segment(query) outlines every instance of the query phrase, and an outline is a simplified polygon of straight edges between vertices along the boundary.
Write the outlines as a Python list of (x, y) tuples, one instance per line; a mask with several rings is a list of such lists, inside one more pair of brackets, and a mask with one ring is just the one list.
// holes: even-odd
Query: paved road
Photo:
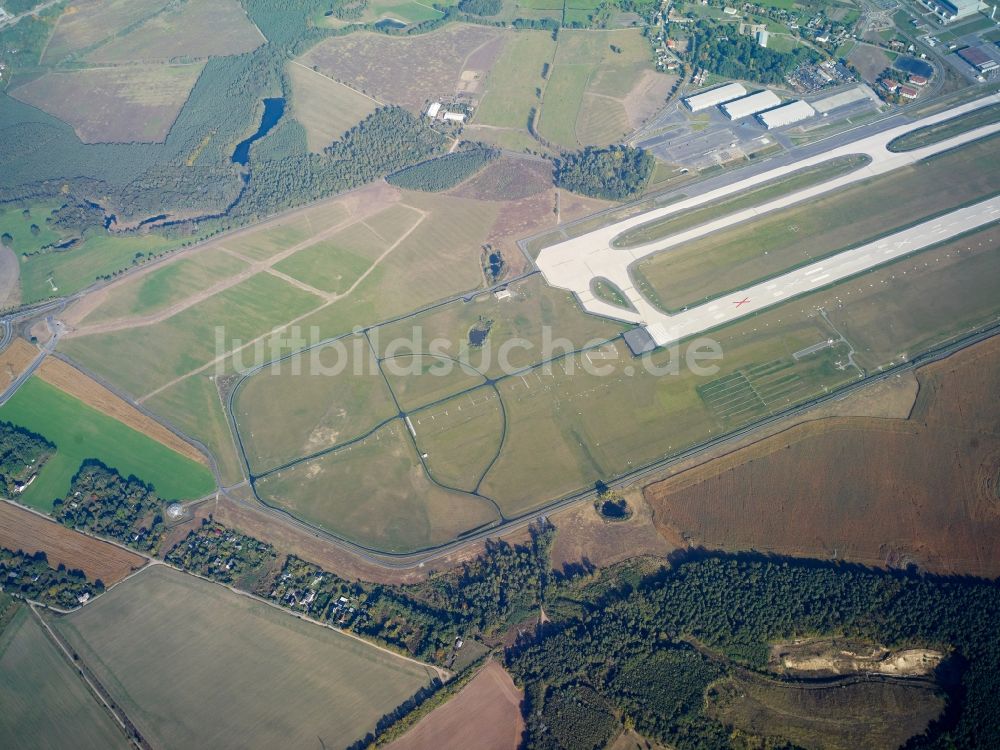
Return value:
[[(46, 320), (52, 333), (50, 340), (40, 349), (37, 355), (27, 368), (11, 382), (9, 386), (0, 393), (0, 406), (4, 405), (25, 382), (32, 376), (46, 356), (53, 352), (58, 341), (61, 330), (61, 326), (50, 315)], [(11, 326), (9, 321), (3, 320), (5, 326)]]
[[(587, 311), (601, 316), (643, 325), (658, 346), (677, 340), (671, 331), (678, 327), (694, 332), (683, 317), (696, 318), (700, 308), (670, 316), (654, 307), (633, 285), (629, 267), (643, 258), (719, 230), (804, 201), (876, 175), (883, 174), (960, 145), (1000, 131), (1000, 123), (990, 124), (925, 147), (902, 153), (891, 153), (886, 146), (900, 135), (983, 107), (1000, 105), (1000, 95), (993, 94), (910, 123), (905, 124), (778, 166), (697, 196), (661, 207), (543, 249), (535, 262), (549, 284), (573, 292)], [(621, 233), (645, 223), (699, 207), (808, 167), (853, 154), (865, 154), (872, 162), (865, 167), (752, 208), (737, 212), (699, 226), (629, 250), (614, 248), (611, 243)], [(635, 311), (628, 311), (596, 298), (591, 291), (591, 281), (602, 277), (611, 281), (625, 293)], [(884, 262), (871, 256), (872, 265)]]

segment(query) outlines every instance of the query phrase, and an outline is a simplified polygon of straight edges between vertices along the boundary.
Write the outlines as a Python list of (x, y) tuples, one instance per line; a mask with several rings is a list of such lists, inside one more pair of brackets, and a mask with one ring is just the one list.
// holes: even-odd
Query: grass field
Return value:
[(425, 461), (430, 475), (439, 483), (466, 491), (474, 491), (501, 448), (505, 421), (502, 404), (493, 388), (483, 387), (413, 413), (410, 418), (415, 430), (418, 449), (426, 456)]
[(318, 153), (342, 136), (348, 130), (376, 109), (377, 104), (369, 98), (297, 62), (290, 62), (285, 68), (292, 86), (291, 101), (291, 110), (294, 117), (305, 129), (310, 150)]
[(993, 107), (985, 107), (949, 120), (913, 131), (897, 138), (888, 145), (889, 150), (897, 152), (912, 150), (933, 144), (962, 133), (996, 122), (1000, 119), (1000, 109)]
[(0, 633), (0, 704), (5, 708), (0, 713), (0, 745), (11, 750), (64, 747), (122, 749), (132, 747), (126, 737), (43, 631), (43, 627), (25, 607), (20, 606), (9, 624)]
[(60, 346), (65, 352), (92, 370), (136, 396), (141, 396), (211, 361), (217, 354), (217, 336), (221, 336), (223, 345), (230, 348), (236, 339), (244, 343), (317, 306), (321, 302), (317, 297), (267, 273), (259, 273), (247, 280), (214, 295), (161, 322), (127, 330), (68, 339)]
[(203, 443), (211, 452), (215, 459), (222, 482), (227, 485), (235, 484), (243, 480), (243, 470), (215, 381), (212, 375), (202, 373), (185, 379), (155, 395), (146, 402), (146, 406), (189, 436)]
[(304, 747), (324, 743), (329, 747), (347, 744), (369, 732), (380, 716), (396, 707), (430, 680), (429, 669), (327, 628), (305, 622), (275, 608), (231, 592), (222, 587), (157, 565), (108, 593), (85, 608), (54, 623), (152, 744), (163, 747), (226, 746)]
[(84, 234), (82, 243), (69, 250), (60, 252), (48, 252), (26, 257), (19, 255), (22, 294), (24, 303), (28, 303), (52, 296), (64, 296), (72, 294), (92, 284), (100, 277), (110, 275), (130, 266), (137, 254), (152, 255), (173, 249), (179, 245), (179, 240), (165, 238), (155, 234), (124, 236), (113, 236), (100, 229), (91, 229)]
[(675, 310), (747, 285), (911, 224), (915, 217), (928, 217), (1000, 191), (1000, 159), (996, 152), (997, 138), (983, 140), (888, 174), (857, 183), (839, 191), (706, 236), (642, 260), (631, 270), (642, 291), (666, 310)]
[(55, 116), (72, 126), (78, 137), (85, 143), (162, 142), (187, 99), (203, 67), (203, 63), (171, 65), (140, 65), (52, 71), (12, 90), (11, 96)]
[(923, 681), (909, 683), (871, 683), (858, 679), (827, 686), (801, 687), (747, 673), (715, 682), (707, 689), (706, 712), (727, 724), (756, 737), (782, 737), (801, 747), (822, 747), (831, 750), (852, 750), (859, 747), (898, 747), (913, 735), (921, 733), (944, 709), (944, 700), (933, 684)]
[(411, 411), (448, 397), (456, 393), (476, 387), (485, 383), (485, 377), (472, 367), (445, 357), (437, 357), (430, 354), (419, 354), (403, 353), (411, 348), (407, 345), (400, 353), (391, 355), (382, 362), (381, 367), (396, 400), (404, 411)]
[(316, 66), (320, 72), (382, 102), (402, 105), (415, 112), (423, 110), (426, 104), (439, 98), (453, 96), (461, 87), (467, 90), (476, 80), (463, 81), (462, 75), (466, 70), (484, 73), (492, 68), (504, 45), (506, 34), (501, 30), (481, 26), (453, 23), (428, 33), (405, 37), (363, 32), (330, 38), (319, 43), (298, 60), (309, 68)]
[(45, 65), (58, 62), (68, 55), (93, 46), (151, 17), (163, 8), (163, 0), (95, 0), (87, 3), (69, 6), (60, 17), (43, 53), (42, 61)]
[[(47, 221), (59, 204), (41, 203), (25, 207), (9, 205), (0, 210), (0, 235), (10, 235), (11, 240), (5, 243), (18, 254), (33, 253), (44, 247), (60, 242), (64, 235), (50, 227)], [(32, 230), (32, 226), (37, 227), (37, 233)]]
[(491, 126), (526, 130), (531, 109), (540, 106), (541, 102), (535, 90), (545, 88), (546, 80), (542, 76), (544, 65), (551, 65), (556, 49), (556, 43), (548, 31), (519, 31), (510, 35), (501, 55), (487, 78), (484, 94), (474, 118), (475, 124), (486, 124)]
[(683, 212), (637, 226), (614, 238), (612, 242), (613, 247), (630, 248), (658, 240), (684, 230), (750, 207), (759, 205), (804, 188), (822, 183), (859, 168), (868, 162), (867, 157), (847, 156), (795, 172), (729, 198), (716, 201), (705, 207)]
[(239, 426), (252, 471), (259, 473), (303, 456), (312, 454), (358, 437), (398, 412), (366, 339), (360, 336), (343, 340), (339, 345), (317, 349), (282, 360), (276, 368), (265, 368), (240, 384), (234, 406), (234, 416)]
[(138, 27), (121, 36), (117, 36), (87, 56), (88, 60), (100, 63), (117, 63), (141, 61), (165, 61), (180, 58), (204, 59), (209, 57), (241, 54), (255, 49), (265, 42), (263, 36), (246, 15), (236, 0), (188, 0), (179, 5), (171, 5)]
[(106, 303), (100, 304), (81, 320), (87, 324), (145, 316), (164, 310), (177, 300), (208, 288), (219, 279), (234, 275), (247, 267), (247, 263), (218, 249), (211, 249), (195, 253), (159, 267), (130, 279), (117, 287)]
[(296, 516), (356, 542), (383, 550), (403, 552), (443, 543), (469, 530), (498, 519), (489, 502), (470, 495), (439, 488), (426, 477), (401, 420), (396, 420), (361, 442), (259, 480), (256, 485), (259, 495), (267, 502), (287, 510)]
[(98, 540), (7, 502), (0, 502), (0, 546), (13, 550), (22, 550), (29, 554), (44, 552), (51, 567), (65, 566), (68, 570), (82, 570), (90, 581), (100, 580), (107, 586), (111, 586), (145, 564), (145, 559), (139, 555), (112, 544)]
[(31, 378), (0, 410), (0, 418), (41, 434), (58, 447), (56, 453), (45, 465), (35, 481), (19, 498), (23, 503), (48, 511), (54, 499), (66, 497), (73, 477), (85, 459), (95, 458), (116, 469), (124, 476), (134, 475), (155, 487), (159, 495), (165, 499), (192, 499), (208, 494), (215, 488), (214, 478), (206, 467), (176, 453), (148, 437), (102, 414), (36, 378)]

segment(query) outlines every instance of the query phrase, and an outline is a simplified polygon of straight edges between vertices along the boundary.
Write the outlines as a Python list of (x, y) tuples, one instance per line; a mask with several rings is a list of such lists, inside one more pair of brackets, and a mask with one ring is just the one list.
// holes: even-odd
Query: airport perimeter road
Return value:
[(843, 252), (800, 268), (669, 317), (669, 330), (663, 332), (670, 342), (698, 334), (760, 311), (791, 298), (830, 285), (874, 267), (897, 259), (977, 228), (1000, 220), (1000, 197), (996, 197), (914, 226), (887, 237)]
[[(887, 145), (903, 134), (985, 107), (1000, 105), (1000, 95), (993, 94), (944, 111), (766, 171), (684, 200), (629, 218), (578, 237), (544, 248), (535, 262), (548, 284), (573, 292), (587, 311), (601, 316), (643, 325), (658, 346), (676, 340), (668, 333), (677, 318), (655, 308), (632, 284), (629, 267), (641, 259), (710, 233), (807, 200), (873, 176), (886, 173), (944, 151), (1000, 131), (1000, 123), (987, 125), (925, 147), (901, 153), (889, 152)], [(750, 209), (743, 210), (683, 232), (632, 249), (614, 248), (611, 243), (621, 233), (646, 223), (707, 205), (712, 202), (815, 165), (853, 154), (867, 155), (872, 160), (869, 164), (850, 173), (798, 191)], [(635, 310), (629, 311), (595, 298), (591, 290), (592, 281), (599, 278), (608, 279), (622, 290)]]

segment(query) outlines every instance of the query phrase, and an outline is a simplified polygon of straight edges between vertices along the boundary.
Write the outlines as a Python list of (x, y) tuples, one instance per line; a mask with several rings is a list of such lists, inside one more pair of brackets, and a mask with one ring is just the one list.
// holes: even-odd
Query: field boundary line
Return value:
[(386, 106), (385, 103), (369, 95), (314, 69), (296, 60), (292, 60), (291, 63), (307, 70), (323, 78), (347, 89), (357, 94), (366, 98), (380, 106)]

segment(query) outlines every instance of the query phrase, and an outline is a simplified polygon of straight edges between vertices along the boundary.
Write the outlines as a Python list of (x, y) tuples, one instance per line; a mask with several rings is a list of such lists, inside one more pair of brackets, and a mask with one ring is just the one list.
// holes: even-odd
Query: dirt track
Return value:
[(0, 546), (33, 554), (38, 551), (44, 551), (52, 568), (62, 564), (69, 569), (81, 569), (91, 581), (99, 578), (107, 587), (114, 584), (145, 564), (145, 558), (113, 545), (84, 535), (8, 502), (0, 501)]

